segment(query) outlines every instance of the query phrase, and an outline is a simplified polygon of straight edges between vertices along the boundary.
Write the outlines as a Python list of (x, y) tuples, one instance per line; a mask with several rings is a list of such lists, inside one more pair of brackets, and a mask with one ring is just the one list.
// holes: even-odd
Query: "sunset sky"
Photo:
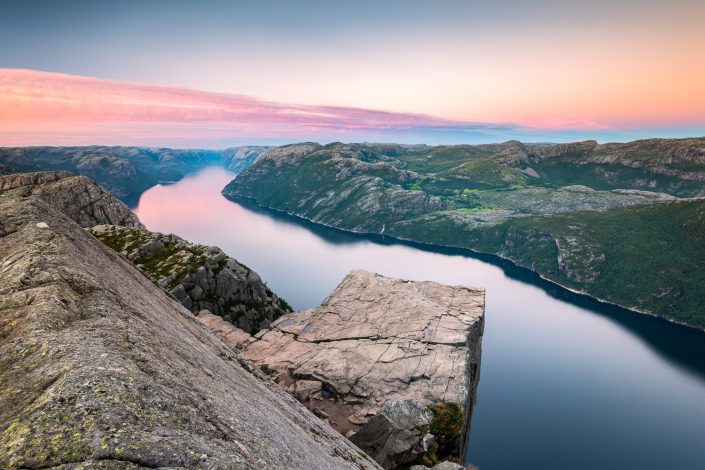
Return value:
[(592, 138), (602, 141), (705, 135), (705, 1), (636, 1), (399, 1), (179, 1), (1, 1), (0, 10), (0, 145), (130, 144), (193, 147), (217, 147), (253, 143), (279, 143), (305, 140), (384, 141), (440, 143), (491, 142), (515, 139), (527, 141), (565, 141)]

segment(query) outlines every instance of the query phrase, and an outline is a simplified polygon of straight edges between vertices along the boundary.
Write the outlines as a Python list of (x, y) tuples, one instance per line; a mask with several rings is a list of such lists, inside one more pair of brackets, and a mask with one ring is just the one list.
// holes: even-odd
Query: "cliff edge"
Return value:
[[(362, 270), (352, 270), (319, 307), (285, 315), (241, 346), (246, 357), (261, 368), (317, 415), (328, 420), (335, 429), (348, 436), (386, 468), (396, 468), (434, 450), (428, 440), (436, 440), (438, 453), (453, 456), (463, 455), (479, 378), (481, 342), (484, 326), (484, 289), (390, 278)], [(423, 441), (432, 416), (426, 405), (436, 414), (454, 414), (454, 430), (441, 429)], [(410, 420), (418, 424), (401, 431), (410, 448), (399, 451), (400, 443), (389, 428)], [(219, 331), (220, 336), (228, 341), (228, 332)], [(382, 423), (377, 418), (380, 414), (390, 419)], [(242, 339), (233, 334), (232, 344)], [(418, 412), (419, 405), (426, 411)]]
[(379, 468), (364, 454), (256, 370), (236, 352), (226, 346), (182, 306), (122, 258), (33, 191), (6, 186), (0, 193), (0, 400), (0, 468), (173, 468), (304, 469)]
[(145, 228), (135, 214), (122, 202), (114, 197), (88, 178), (83, 176), (73, 176), (69, 171), (41, 171), (43, 172), (17, 173), (0, 176), (0, 191), (19, 197), (37, 196), (84, 227), (90, 227), (101, 224), (111, 224), (129, 227)]

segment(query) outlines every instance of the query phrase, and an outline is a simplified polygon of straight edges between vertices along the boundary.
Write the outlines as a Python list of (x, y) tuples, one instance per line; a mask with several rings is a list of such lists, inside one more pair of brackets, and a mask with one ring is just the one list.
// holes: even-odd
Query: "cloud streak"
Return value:
[(219, 147), (244, 143), (267, 142), (272, 143), (305, 140), (361, 140), (434, 142), (485, 141), (524, 137), (535, 139), (559, 135), (572, 130), (599, 130), (601, 126), (587, 122), (555, 124), (549, 131), (514, 124), (456, 121), (420, 114), (393, 112), (349, 107), (300, 105), (266, 101), (246, 96), (199, 91), (178, 87), (111, 80), (22, 69), (0, 69), (0, 145), (49, 145), (114, 144)]

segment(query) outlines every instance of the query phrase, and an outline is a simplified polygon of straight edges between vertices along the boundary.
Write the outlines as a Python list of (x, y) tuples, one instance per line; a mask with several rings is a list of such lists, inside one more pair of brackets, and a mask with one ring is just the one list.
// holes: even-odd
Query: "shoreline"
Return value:
[[(507, 273), (507, 269), (520, 271), (524, 274), (535, 278), (533, 284), (544, 289), (550, 295), (554, 294), (545, 287), (557, 288), (581, 300), (596, 304), (600, 306), (619, 310), (631, 314), (635, 314), (664, 321), (676, 326), (701, 333), (705, 333), (705, 328), (694, 325), (652, 312), (641, 310), (634, 307), (629, 307), (595, 296), (584, 291), (569, 287), (546, 277), (540, 273), (529, 268), (519, 265), (512, 260), (499, 255), (475, 250), (471, 248), (445, 245), (417, 241), (374, 232), (366, 232), (344, 229), (316, 221), (309, 218), (260, 204), (255, 198), (238, 194), (225, 194), (222, 190), (221, 195), (229, 200), (240, 203), (244, 202), (247, 207), (253, 205), (262, 210), (269, 211), (303, 222), (319, 227), (340, 232), (384, 244), (400, 244), (414, 247), (421, 250), (439, 253), (448, 253), (466, 256), (490, 263), (502, 269)], [(524, 277), (519, 276), (521, 280), (531, 282)]]

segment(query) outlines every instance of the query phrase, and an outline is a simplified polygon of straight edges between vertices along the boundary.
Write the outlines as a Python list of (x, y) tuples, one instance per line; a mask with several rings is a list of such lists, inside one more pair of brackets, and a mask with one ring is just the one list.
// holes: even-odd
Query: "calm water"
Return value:
[(220, 168), (208, 168), (173, 185), (153, 187), (141, 196), (136, 212), (150, 230), (175, 233), (191, 241), (219, 246), (227, 253), (258, 271), (273, 289), (298, 309), (318, 305), (351, 268), (362, 268), (390, 276), (486, 287), (486, 323), (478, 401), (473, 418), (468, 460), (484, 470), (524, 468), (557, 469), (705, 469), (705, 334), (586, 300), (547, 285), (525, 271), (473, 258), (452, 250), (430, 251), (404, 244), (355, 236), (226, 200), (219, 192), (233, 176)]

